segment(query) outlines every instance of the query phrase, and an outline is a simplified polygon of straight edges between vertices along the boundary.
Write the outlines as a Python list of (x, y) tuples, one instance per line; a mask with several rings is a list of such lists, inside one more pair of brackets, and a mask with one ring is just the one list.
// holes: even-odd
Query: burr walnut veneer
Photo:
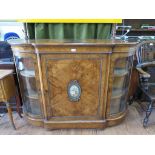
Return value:
[(13, 51), (21, 89), (25, 115), (30, 123), (36, 125), (51, 129), (60, 128), (103, 128), (107, 126), (111, 126), (117, 124), (123, 120), (127, 111), (127, 98), (130, 79), (130, 75), (132, 67), (133, 57), (135, 50), (135, 43), (118, 42), (110, 40), (101, 41), (99, 40), (91, 40), (78, 42), (66, 41), (42, 40), (30, 41), (18, 41), (11, 43)]

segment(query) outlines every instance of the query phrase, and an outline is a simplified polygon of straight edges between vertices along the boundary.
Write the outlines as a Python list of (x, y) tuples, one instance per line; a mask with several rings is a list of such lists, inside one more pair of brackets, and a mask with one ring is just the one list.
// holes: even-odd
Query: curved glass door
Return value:
[(111, 97), (110, 106), (110, 115), (116, 114), (122, 112), (126, 110), (127, 104), (127, 98), (129, 85), (131, 69), (132, 68), (133, 56), (129, 56), (131, 57), (120, 58), (116, 59), (114, 66), (113, 81), (112, 93)]
[(29, 57), (17, 57), (17, 56), (15, 57), (16, 61), (16, 68), (17, 66), (19, 80), (21, 92), (22, 94), (23, 106), (24, 112), (28, 114), (37, 116), (41, 115), (41, 113), (39, 101), (39, 97), (37, 88), (36, 83), (34, 62), (33, 58)]

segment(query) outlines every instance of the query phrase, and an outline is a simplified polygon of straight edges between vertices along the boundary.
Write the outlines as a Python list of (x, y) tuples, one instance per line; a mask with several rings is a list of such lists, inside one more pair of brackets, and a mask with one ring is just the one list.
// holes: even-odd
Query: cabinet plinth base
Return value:
[(26, 116), (27, 121), (31, 124), (35, 126), (43, 127), (47, 129), (89, 129), (87, 128), (92, 129), (104, 129), (104, 128), (120, 124), (125, 118), (127, 111), (125, 112), (120, 116), (116, 118), (104, 120), (75, 120), (69, 121), (71, 120), (61, 121), (50, 121), (42, 119), (39, 119), (33, 118), (27, 115)]

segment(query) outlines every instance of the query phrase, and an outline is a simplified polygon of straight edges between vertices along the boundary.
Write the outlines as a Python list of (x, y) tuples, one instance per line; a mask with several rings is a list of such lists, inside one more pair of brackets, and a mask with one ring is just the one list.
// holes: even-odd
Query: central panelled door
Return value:
[(52, 120), (57, 119), (62, 120), (66, 119), (73, 120), (103, 120), (105, 117), (105, 106), (107, 91), (108, 70), (109, 58), (109, 54), (94, 54), (45, 54), (41, 55), (41, 59), (42, 75), (44, 92), (47, 117), (48, 120)]

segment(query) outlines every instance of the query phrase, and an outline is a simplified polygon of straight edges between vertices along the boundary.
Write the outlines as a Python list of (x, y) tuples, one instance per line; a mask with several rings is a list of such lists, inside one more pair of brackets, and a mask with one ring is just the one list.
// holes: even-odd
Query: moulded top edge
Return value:
[(116, 46), (114, 45), (119, 46), (133, 46), (139, 43), (137, 42), (128, 42), (116, 40), (109, 40), (111, 39), (107, 40), (96, 39), (80, 40), (61, 40), (49, 39), (45, 39), (29, 40), (25, 40), (18, 39), (14, 40), (11, 40), (7, 42), (10, 43), (13, 47), (14, 45), (17, 46), (28, 46), (26, 45), (31, 46), (29, 45), (34, 46), (32, 45), (39, 46), (45, 46), (49, 45), (56, 46), (70, 46), (74, 45), (81, 46)]

